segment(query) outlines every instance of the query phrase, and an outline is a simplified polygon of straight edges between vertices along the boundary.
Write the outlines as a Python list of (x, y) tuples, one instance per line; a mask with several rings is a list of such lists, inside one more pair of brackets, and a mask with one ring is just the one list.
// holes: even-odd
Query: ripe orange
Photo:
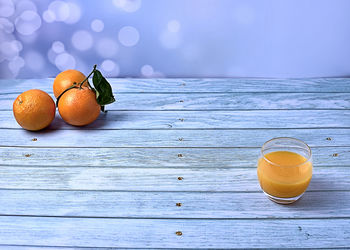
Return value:
[[(77, 70), (69, 69), (58, 74), (55, 79), (53, 85), (53, 91), (56, 98), (61, 94), (64, 90), (73, 85), (74, 81), (76, 83), (81, 83), (86, 77), (84, 74)], [(83, 86), (88, 86), (87, 82), (84, 82)]]
[(18, 124), (25, 129), (29, 130), (34, 131), (40, 130), (48, 126), (53, 120), (55, 116), (56, 109), (55, 104), (52, 98), (45, 92), (41, 90), (36, 89), (32, 89), (24, 92), (17, 97), (13, 104), (13, 110), (14, 116)]
[(60, 114), (64, 121), (71, 125), (78, 126), (83, 126), (91, 123), (97, 119), (100, 113), (101, 106), (97, 103), (96, 99), (96, 95), (94, 91), (87, 87), (80, 88), (73, 88), (64, 93), (60, 98), (58, 104), (58, 109)]

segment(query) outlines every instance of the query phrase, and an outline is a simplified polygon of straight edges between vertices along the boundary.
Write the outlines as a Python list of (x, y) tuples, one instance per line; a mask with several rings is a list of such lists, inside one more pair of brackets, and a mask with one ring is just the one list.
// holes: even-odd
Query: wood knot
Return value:
[(181, 207), (182, 205), (182, 203), (176, 203), (176, 206)]
[(178, 236), (182, 236), (182, 232), (181, 231), (177, 231), (175, 234)]
[(33, 154), (26, 154), (23, 156), (28, 157), (29, 157)]

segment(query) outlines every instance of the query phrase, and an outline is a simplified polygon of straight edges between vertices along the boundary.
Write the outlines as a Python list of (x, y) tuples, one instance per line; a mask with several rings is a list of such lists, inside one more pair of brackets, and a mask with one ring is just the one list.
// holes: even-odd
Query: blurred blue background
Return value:
[(350, 0), (158, 0), (69, 0), (65, 1), (31, 0), (0, 0), (0, 78), (34, 78), (53, 77), (65, 69), (76, 68), (87, 75), (95, 63), (108, 77), (309, 77), (346, 76), (350, 75)]

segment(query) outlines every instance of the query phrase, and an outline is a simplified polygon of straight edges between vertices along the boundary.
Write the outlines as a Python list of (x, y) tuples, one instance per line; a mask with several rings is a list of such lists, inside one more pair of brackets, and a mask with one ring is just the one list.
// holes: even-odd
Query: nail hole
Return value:
[(177, 231), (176, 234), (178, 236), (182, 236), (182, 232), (181, 231)]
[(23, 156), (28, 157), (29, 157), (33, 154), (26, 154)]
[(180, 138), (177, 140), (182, 141), (183, 141), (183, 138)]
[(327, 137), (326, 140), (331, 141), (332, 139), (333, 138)]
[(179, 118), (179, 119), (182, 123), (184, 120), (184, 118)]
[(179, 102), (183, 103), (185, 101), (181, 100)]
[(338, 156), (338, 153), (335, 153), (331, 156), (336, 157)]
[(176, 206), (181, 207), (182, 205), (182, 203), (176, 203)]
[(33, 138), (32, 141), (37, 141), (37, 138)]
[(183, 157), (183, 155), (181, 154), (176, 155), (179, 157)]
[(183, 180), (183, 177), (178, 177), (178, 180)]

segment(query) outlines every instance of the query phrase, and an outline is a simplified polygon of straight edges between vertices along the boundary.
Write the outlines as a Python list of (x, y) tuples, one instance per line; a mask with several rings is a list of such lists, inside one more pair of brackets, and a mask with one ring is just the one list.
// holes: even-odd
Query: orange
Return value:
[[(56, 98), (65, 90), (69, 87), (73, 85), (73, 83), (81, 83), (86, 77), (84, 74), (77, 70), (71, 69), (69, 69), (58, 74), (55, 79), (53, 85), (53, 91)], [(87, 82), (84, 82), (83, 86), (88, 86)]]
[(13, 104), (13, 110), (14, 116), (18, 124), (25, 129), (29, 130), (34, 131), (40, 130), (48, 126), (53, 120), (55, 116), (56, 107), (54, 102), (50, 95), (45, 92), (41, 90), (36, 89), (32, 89), (24, 92), (17, 97)]
[(78, 88), (73, 88), (64, 93), (60, 98), (58, 104), (58, 109), (61, 116), (63, 120), (69, 124), (76, 126), (83, 126), (91, 123), (97, 119), (100, 113), (101, 106), (97, 103), (96, 99), (96, 95), (94, 91), (87, 87), (81, 87), (83, 88), (76, 87)]

